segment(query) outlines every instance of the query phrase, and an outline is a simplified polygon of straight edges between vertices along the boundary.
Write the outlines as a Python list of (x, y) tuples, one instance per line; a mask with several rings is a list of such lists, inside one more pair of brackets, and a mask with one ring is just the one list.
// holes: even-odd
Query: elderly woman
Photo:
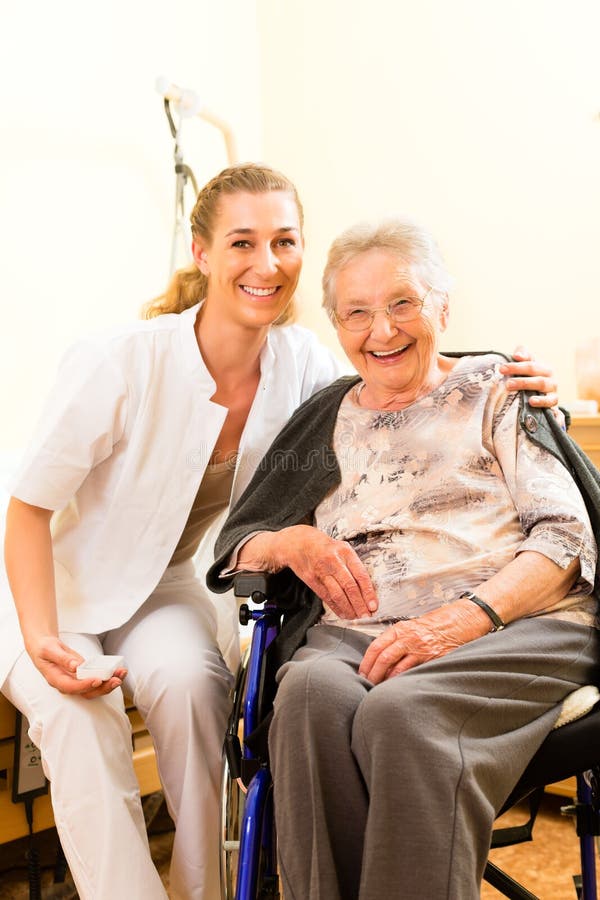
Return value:
[(564, 461), (591, 485), (586, 497), (597, 527), (598, 478), (549, 418), (520, 407), (519, 396), (507, 392), (501, 357), (493, 354), (457, 357), (441, 354), (438, 343), (448, 321), (448, 278), (433, 240), (414, 224), (396, 220), (352, 229), (333, 242), (324, 276), (324, 301), (344, 350), (360, 376), (340, 380), (303, 404), (277, 439), (222, 532), (208, 582), (214, 590), (228, 586), (223, 568), (267, 569), (304, 582), (303, 628), (290, 624), (291, 648), (306, 641), (281, 668), (270, 741), (283, 889), (288, 900), (380, 900), (385, 897), (476, 899), (486, 859), (494, 817), (524, 768), (555, 723), (563, 697), (597, 676), (599, 655), (594, 589), (597, 549), (584, 498)]

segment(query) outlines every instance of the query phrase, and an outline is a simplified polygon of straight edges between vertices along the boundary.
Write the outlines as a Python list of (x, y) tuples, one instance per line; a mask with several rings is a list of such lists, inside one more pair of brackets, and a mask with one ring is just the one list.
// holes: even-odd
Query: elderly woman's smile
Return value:
[(395, 361), (401, 355), (405, 352), (410, 345), (410, 341), (408, 343), (390, 350), (384, 351), (374, 350), (368, 351), (375, 359), (384, 363), (386, 362), (391, 363)]
[[(395, 217), (376, 223), (358, 223), (333, 240), (323, 275), (323, 302), (345, 352), (363, 378), (342, 378), (304, 403), (272, 444), (221, 533), (207, 583), (212, 590), (228, 590), (235, 570), (277, 572), (279, 590), (306, 603), (280, 630), (278, 684), (268, 742), (284, 896), (315, 900), (394, 897), (478, 900), (496, 812), (556, 721), (562, 697), (597, 677), (600, 642), (597, 630), (597, 545), (587, 508), (600, 511), (600, 496), (584, 498), (577, 485), (577, 465), (569, 468), (577, 450), (554, 423), (534, 414), (536, 436), (521, 426), (523, 406), (509, 388), (501, 353), (461, 354), (457, 361), (439, 353), (438, 341), (447, 321), (450, 278), (433, 238), (415, 223)], [(300, 466), (283, 465), (291, 452)], [(590, 483), (592, 464), (582, 466)]]
[(446, 295), (433, 289), (419, 278), (414, 267), (403, 260), (391, 249), (371, 249), (354, 257), (339, 270), (335, 282), (335, 316), (338, 338), (347, 356), (365, 382), (365, 387), (361, 394), (361, 404), (378, 408), (400, 408), (429, 392), (444, 380), (455, 362), (440, 356), (438, 349), (439, 336), (446, 327), (448, 312)]

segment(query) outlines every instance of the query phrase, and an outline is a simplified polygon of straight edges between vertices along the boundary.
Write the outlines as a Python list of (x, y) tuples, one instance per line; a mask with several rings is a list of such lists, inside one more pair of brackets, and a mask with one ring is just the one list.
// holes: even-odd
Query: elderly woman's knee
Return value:
[(313, 720), (321, 729), (327, 722), (351, 719), (365, 694), (365, 688), (358, 679), (348, 678), (348, 668), (327, 656), (306, 661), (289, 663), (284, 667), (275, 702), (276, 717), (291, 720), (301, 712), (307, 721)]
[(375, 737), (381, 745), (388, 743), (397, 749), (399, 739), (403, 747), (407, 747), (413, 740), (420, 741), (426, 733), (431, 736), (436, 727), (437, 711), (437, 704), (432, 702), (431, 690), (417, 678), (403, 678), (400, 674), (369, 691), (358, 708), (353, 724), (353, 732), (356, 737), (361, 736), (371, 742)]

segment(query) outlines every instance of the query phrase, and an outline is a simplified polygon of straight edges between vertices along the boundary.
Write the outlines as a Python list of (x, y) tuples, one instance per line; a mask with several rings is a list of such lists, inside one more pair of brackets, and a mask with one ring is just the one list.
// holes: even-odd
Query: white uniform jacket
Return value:
[[(98, 634), (121, 625), (131, 617), (157, 585), (173, 554), (228, 411), (210, 399), (216, 388), (199, 352), (194, 327), (199, 305), (184, 312), (133, 323), (130, 327), (79, 341), (65, 355), (33, 441), (17, 473), (8, 485), (9, 493), (27, 503), (56, 511), (51, 520), (60, 630)], [(236, 502), (271, 442), (292, 413), (304, 400), (339, 376), (343, 367), (308, 329), (295, 325), (272, 328), (261, 356), (260, 383), (240, 443), (231, 501)], [(0, 596), (0, 686), (23, 647), (11, 593), (5, 588)]]

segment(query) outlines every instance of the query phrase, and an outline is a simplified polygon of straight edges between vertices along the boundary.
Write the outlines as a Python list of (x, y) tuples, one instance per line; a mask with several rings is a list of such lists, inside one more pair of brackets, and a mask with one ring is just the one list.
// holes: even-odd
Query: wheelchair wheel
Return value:
[(240, 835), (245, 798), (245, 794), (237, 780), (231, 777), (227, 758), (224, 756), (222, 773), (221, 796), (221, 826), (220, 851), (221, 900), (235, 900), (239, 855)]
[[(253, 659), (261, 659), (261, 643), (255, 643), (253, 634), (252, 647), (248, 647), (243, 655), (232, 694), (232, 707), (225, 739), (222, 770), (221, 797), (220, 871), (221, 881), (221, 900), (280, 900), (279, 878), (277, 870), (276, 847), (271, 776), (266, 765), (245, 758), (240, 745), (244, 707), (247, 701), (251, 710), (258, 710), (263, 668), (251, 665), (251, 653), (255, 652)], [(255, 626), (261, 639), (269, 625), (262, 619)], [(250, 699), (245, 695), (250, 680)]]
[[(246, 795), (238, 780), (231, 777), (227, 759), (224, 757), (222, 779), (221, 808), (221, 839), (220, 852), (221, 900), (236, 900), (237, 880), (240, 855), (240, 840)], [(270, 786), (265, 799), (265, 807), (263, 813), (263, 835), (257, 855), (256, 888), (252, 892), (254, 900), (280, 900), (280, 891), (276, 860), (276, 837), (273, 819), (272, 798), (272, 789)], [(245, 897), (247, 888), (243, 892)]]

